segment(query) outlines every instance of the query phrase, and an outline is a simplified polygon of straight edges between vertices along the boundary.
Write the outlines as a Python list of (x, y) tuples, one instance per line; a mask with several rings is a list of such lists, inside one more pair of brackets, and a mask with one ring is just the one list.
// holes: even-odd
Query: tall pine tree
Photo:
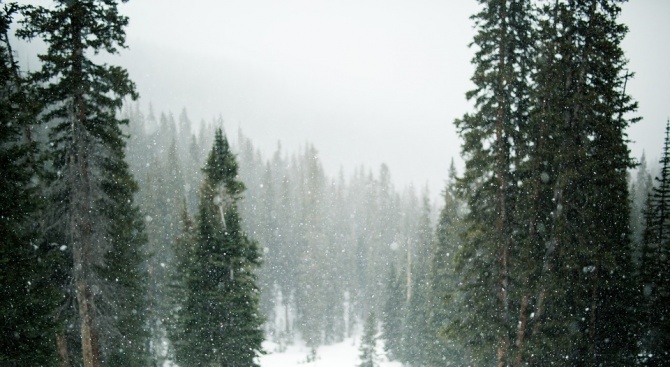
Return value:
[(72, 257), (67, 293), (76, 309), (66, 322), (78, 325), (82, 364), (86, 367), (146, 365), (146, 334), (144, 322), (143, 259), (141, 248), (145, 241), (142, 220), (132, 198), (138, 187), (130, 174), (124, 155), (125, 138), (119, 126), (127, 122), (116, 118), (124, 97), (137, 97), (134, 86), (123, 68), (95, 63), (92, 55), (100, 53), (117, 54), (119, 49), (125, 47), (125, 28), (129, 19), (119, 14), (116, 1), (62, 0), (49, 7), (31, 7), (26, 10), (22, 28), (16, 33), (23, 38), (41, 37), (48, 46), (46, 53), (40, 56), (41, 69), (33, 74), (34, 81), (39, 84), (39, 97), (45, 105), (40, 117), (50, 130), (50, 155), (53, 177), (49, 185), (48, 236), (65, 248)]
[(360, 356), (359, 354), (360, 363), (356, 366), (361, 367), (379, 367), (379, 357), (377, 351), (377, 323), (375, 315), (373, 311), (371, 311), (364, 324), (364, 333), (361, 339), (360, 349)]
[(517, 275), (511, 267), (517, 251), (515, 237), (519, 232), (516, 206), (519, 193), (517, 168), (520, 160), (519, 151), (523, 137), (521, 133), (527, 124), (529, 109), (528, 100), (533, 44), (531, 36), (532, 13), (529, 0), (480, 1), (483, 9), (474, 16), (477, 32), (473, 44), (477, 48), (473, 62), (476, 68), (472, 79), (476, 88), (467, 93), (467, 98), (475, 102), (475, 112), (467, 115), (455, 122), (463, 141), (462, 150), (465, 160), (466, 168), (459, 186), (469, 209), (466, 218), (468, 228), (459, 257), (462, 276), (462, 291), (466, 293), (462, 307), (467, 310), (466, 317), (452, 323), (456, 335), (461, 335), (465, 345), (472, 348), (475, 356), (483, 361), (490, 361), (491, 356), (495, 354), (498, 366), (511, 364), (518, 302), (512, 293)]
[(635, 349), (632, 304), (632, 269), (629, 224), (629, 209), (626, 175), (631, 166), (624, 129), (635, 120), (627, 117), (636, 107), (625, 91), (626, 63), (620, 44), (627, 29), (617, 21), (620, 1), (587, 0), (534, 3), (527, 1), (488, 1), (476, 17), (478, 32), (473, 43), (479, 48), (473, 61), (477, 67), (473, 79), (476, 89), (467, 95), (475, 100), (476, 112), (456, 122), (464, 141), (466, 169), (458, 187), (468, 204), (467, 227), (457, 259), (462, 283), (461, 318), (453, 323), (449, 334), (458, 336), (481, 362), (496, 358), (498, 366), (530, 364), (629, 365)]
[(633, 166), (626, 144), (625, 128), (634, 120), (626, 116), (637, 108), (625, 91), (625, 83), (629, 76), (625, 70), (626, 61), (620, 46), (627, 28), (617, 21), (620, 1), (592, 1), (557, 1), (539, 9), (541, 29), (537, 37), (540, 44), (535, 75), (534, 107), (530, 130), (532, 134), (528, 161), (536, 166), (526, 170), (525, 182), (533, 194), (527, 197), (535, 201), (525, 208), (531, 210), (527, 259), (543, 258), (531, 267), (539, 281), (530, 299), (527, 314), (530, 319), (523, 334), (530, 338), (527, 353), (519, 355), (519, 359), (540, 365), (556, 361), (558, 355), (564, 365), (630, 365), (635, 354), (632, 315), (632, 269), (629, 222), (630, 212), (627, 187), (627, 169)]
[(182, 293), (184, 297), (181, 307), (177, 314), (172, 339), (175, 349), (177, 362), (185, 367), (206, 365), (227, 366), (257, 366), (256, 358), (261, 352), (261, 344), (263, 340), (262, 321), (259, 311), (259, 298), (255, 272), (260, 264), (260, 258), (256, 242), (250, 240), (242, 229), (238, 205), (244, 185), (238, 178), (238, 167), (234, 156), (222, 131), (217, 128), (213, 146), (203, 170), (205, 178), (200, 191), (200, 204), (195, 227), (194, 245), (177, 251), (180, 257)]
[(382, 318), (382, 328), (385, 341), (385, 348), (388, 355), (393, 359), (404, 359), (403, 340), (403, 315), (405, 312), (406, 294), (402, 277), (398, 277), (395, 264), (391, 263), (389, 267), (389, 272), (386, 280), (385, 297)]
[(641, 299), (639, 312), (641, 327), (641, 365), (648, 366), (665, 366), (670, 364), (670, 309), (668, 305), (670, 301), (670, 153), (670, 121), (666, 126), (666, 134), (661, 162), (660, 176), (656, 178), (657, 184), (649, 195), (645, 212), (646, 227), (643, 233), (641, 255), (639, 298)]
[(41, 177), (36, 156), (37, 146), (30, 136), (31, 127), (36, 123), (35, 101), (31, 98), (30, 86), (21, 75), (11, 53), (8, 32), (13, 17), (20, 8), (16, 4), (8, 3), (0, 11), (0, 122), (0, 203), (0, 268), (0, 346), (0, 365), (14, 367), (31, 365), (48, 366), (56, 364), (56, 323), (54, 318), (59, 299), (57, 291), (51, 281), (49, 264), (54, 256), (59, 257), (60, 251), (56, 248), (46, 246), (37, 225), (43, 204), (39, 198), (39, 184)]
[(456, 198), (456, 170), (452, 159), (449, 171), (449, 180), (443, 193), (444, 201), (444, 206), (441, 210), (436, 224), (434, 241), (429, 266), (429, 301), (426, 306), (428, 310), (428, 330), (432, 339), (425, 347), (427, 356), (426, 365), (431, 367), (468, 365), (465, 351), (458, 337), (448, 333), (449, 324), (458, 318), (458, 308), (453, 306), (463, 301), (457, 298), (461, 295), (457, 292), (458, 280), (454, 259), (461, 245), (461, 235), (463, 231), (463, 224), (461, 220), (462, 203)]

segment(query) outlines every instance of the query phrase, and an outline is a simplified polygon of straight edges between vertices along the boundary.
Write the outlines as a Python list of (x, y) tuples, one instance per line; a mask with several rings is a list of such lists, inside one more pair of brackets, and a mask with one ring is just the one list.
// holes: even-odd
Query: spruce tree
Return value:
[(403, 339), (403, 318), (406, 302), (406, 298), (402, 280), (398, 276), (395, 264), (391, 263), (389, 268), (389, 272), (386, 279), (385, 300), (382, 317), (382, 327), (385, 344), (385, 349), (390, 358), (400, 360), (404, 360)]
[(540, 365), (555, 363), (557, 355), (565, 365), (631, 365), (634, 349), (632, 277), (633, 273), (629, 226), (630, 214), (627, 185), (627, 169), (633, 167), (626, 144), (625, 128), (635, 120), (626, 116), (637, 107), (626, 93), (626, 61), (620, 46), (627, 28), (616, 20), (620, 12), (619, 1), (558, 1), (540, 8), (541, 31), (537, 37), (540, 44), (535, 74), (534, 107), (530, 129), (531, 142), (528, 161), (535, 166), (524, 170), (526, 177), (524, 184), (534, 193), (529, 196), (534, 202), (527, 204), (525, 211), (531, 211), (526, 259), (542, 258), (541, 262), (534, 262), (532, 279), (539, 279), (528, 302), (524, 335), (528, 338), (529, 349), (517, 356), (522, 360)]
[(374, 312), (370, 312), (369, 316), (366, 319), (364, 326), (364, 333), (361, 339), (359, 361), (358, 367), (379, 367), (379, 357), (377, 353), (377, 321)]
[(669, 259), (670, 253), (670, 121), (666, 126), (666, 133), (662, 158), (660, 176), (656, 178), (657, 184), (648, 197), (645, 219), (646, 225), (643, 235), (641, 252), (640, 283), (638, 290), (641, 329), (640, 364), (646, 366), (665, 366), (670, 364), (670, 307), (670, 263)]
[(517, 314), (518, 295), (513, 294), (516, 279), (520, 277), (512, 267), (517, 249), (516, 237), (519, 232), (517, 205), (519, 193), (517, 168), (521, 158), (519, 151), (523, 143), (522, 131), (528, 122), (530, 88), (528, 83), (532, 65), (531, 56), (533, 52), (531, 3), (527, 0), (480, 1), (483, 10), (473, 16), (477, 32), (473, 44), (477, 49), (472, 61), (476, 68), (472, 80), (476, 87), (465, 95), (475, 103), (475, 111), (454, 122), (463, 140), (462, 150), (466, 166), (459, 187), (469, 209), (466, 218), (468, 228), (459, 257), (464, 302), (461, 307), (468, 310), (467, 317), (453, 324), (453, 328), (462, 330), (453, 335), (460, 335), (464, 344), (471, 348), (475, 357), (487, 363), (494, 355), (499, 366), (511, 364)]
[(430, 255), (432, 244), (433, 231), (431, 226), (430, 203), (427, 192), (425, 192), (422, 199), (423, 203), (421, 213), (416, 224), (416, 229), (413, 234), (414, 238), (410, 238), (412, 245), (410, 249), (410, 265), (411, 270), (409, 282), (411, 286), (411, 293), (408, 293), (403, 318), (403, 360), (411, 365), (426, 365), (432, 351), (429, 349), (429, 345), (437, 339), (437, 334), (432, 331), (429, 324), (429, 315), (434, 306), (431, 302), (429, 273), (430, 265)]
[(190, 252), (179, 251), (183, 268), (181, 273), (184, 298), (181, 307), (177, 313), (172, 341), (174, 345), (177, 362), (183, 366), (215, 365), (220, 366), (257, 366), (256, 357), (260, 354), (263, 335), (261, 327), (263, 321), (259, 313), (259, 298), (255, 272), (260, 264), (260, 258), (256, 242), (250, 240), (242, 229), (238, 206), (245, 185), (238, 178), (238, 168), (236, 160), (221, 129), (216, 129), (214, 144), (203, 170), (205, 178), (200, 191), (200, 204), (195, 227), (195, 241)]
[(321, 163), (318, 157), (318, 152), (314, 146), (310, 144), (305, 149), (300, 161), (301, 169), (298, 184), (301, 190), (299, 198), (300, 212), (301, 217), (298, 232), (300, 246), (304, 249), (297, 264), (300, 275), (299, 281), (304, 285), (297, 289), (295, 293), (301, 335), (309, 347), (315, 349), (323, 343), (323, 333), (325, 326), (326, 295), (329, 291), (326, 286), (327, 274), (324, 270), (317, 270), (323, 261), (323, 250), (326, 246), (325, 225), (325, 209), (319, 204), (324, 200), (325, 182), (325, 177)]
[(648, 168), (647, 163), (646, 155), (643, 150), (642, 155), (639, 160), (637, 167), (637, 173), (633, 182), (631, 182), (630, 189), (631, 213), (631, 223), (632, 239), (635, 251), (634, 258), (636, 267), (639, 268), (639, 253), (645, 227), (644, 213), (648, 196), (651, 192), (653, 187), (653, 180)]
[(11, 53), (8, 32), (13, 17), (19, 8), (15, 3), (8, 3), (0, 11), (0, 122), (0, 204), (0, 268), (0, 365), (12, 367), (25, 366), (54, 366), (57, 360), (56, 347), (56, 330), (55, 313), (58, 305), (59, 295), (50, 274), (50, 264), (61, 256), (58, 248), (49, 247), (40, 234), (39, 217), (43, 204), (39, 197), (41, 176), (39, 163), (36, 159), (38, 146), (30, 136), (31, 128), (37, 122), (35, 110), (36, 102), (31, 95), (31, 86), (21, 75)]
[(146, 365), (146, 334), (144, 322), (143, 258), (141, 248), (145, 241), (142, 218), (132, 199), (138, 187), (129, 172), (124, 155), (125, 137), (119, 127), (127, 122), (116, 117), (124, 97), (138, 97), (125, 69), (95, 62), (92, 56), (101, 52), (113, 55), (126, 46), (124, 28), (128, 22), (128, 18), (119, 14), (116, 1), (62, 0), (49, 7), (28, 7), (24, 13), (23, 27), (16, 33), (23, 38), (41, 37), (49, 48), (40, 57), (42, 68), (31, 76), (39, 86), (38, 95), (44, 106), (40, 117), (49, 129), (50, 162), (53, 175), (47, 195), (51, 204), (46, 212), (49, 231), (45, 234), (66, 249), (71, 258), (69, 273), (72, 279), (66, 292), (77, 310), (68, 316), (67, 323), (78, 325), (78, 335), (81, 345), (81, 361), (85, 367)]
[(475, 18), (478, 30), (474, 43), (479, 48), (473, 61), (477, 66), (473, 80), (477, 88), (467, 95), (475, 99), (475, 113), (456, 122), (464, 141), (466, 169), (459, 183), (459, 193), (468, 203), (467, 226), (457, 263), (461, 278), (460, 319), (451, 324), (450, 334), (458, 337), (483, 362), (495, 357), (499, 365), (545, 364), (586, 365), (629, 365), (634, 354), (635, 327), (632, 322), (632, 269), (626, 172), (632, 165), (626, 145), (625, 128), (637, 119), (627, 117), (636, 107), (624, 89), (629, 76), (620, 43), (627, 29), (617, 21), (620, 1), (591, 1), (532, 3), (528, 1), (490, 1)]
[(458, 279), (454, 260), (461, 244), (461, 236), (463, 229), (460, 214), (462, 203), (458, 201), (455, 191), (457, 173), (452, 159), (449, 171), (449, 180), (443, 193), (444, 205), (440, 212), (436, 225), (435, 234), (429, 265), (429, 280), (428, 301), (426, 305), (428, 309), (428, 328), (431, 338), (425, 346), (426, 360), (425, 365), (430, 367), (447, 366), (461, 366), (468, 365), (465, 350), (457, 336), (448, 333), (448, 326), (459, 319), (458, 308), (453, 306), (463, 301), (458, 299), (461, 294), (457, 292), (458, 286)]

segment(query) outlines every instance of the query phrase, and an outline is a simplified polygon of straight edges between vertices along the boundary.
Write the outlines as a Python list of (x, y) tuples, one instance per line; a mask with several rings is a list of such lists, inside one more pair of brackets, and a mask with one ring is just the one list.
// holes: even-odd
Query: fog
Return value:
[[(327, 172), (334, 175), (341, 168), (350, 173), (356, 166), (379, 167), (383, 162), (389, 165), (395, 182), (401, 187), (411, 184), (418, 188), (428, 184), (432, 194), (437, 195), (443, 188), (451, 158), (461, 171), (460, 144), (453, 121), (472, 109), (464, 94), (471, 89), (473, 49), (468, 47), (474, 35), (473, 22), (468, 18), (479, 9), (475, 1), (460, 2), (416, 1), (411, 3), (400, 1), (341, 1), (335, 2), (296, 0), (277, 2), (266, 0), (220, 2), (209, 0), (191, 1), (188, 6), (178, 0), (132, 1), (120, 4), (120, 11), (131, 19), (126, 31), (128, 48), (109, 61), (127, 68), (139, 91), (142, 108), (177, 114), (184, 108), (195, 123), (221, 117), (229, 134), (241, 129), (267, 155), (276, 149), (278, 140), (291, 152), (309, 142), (314, 143)], [(670, 83), (670, 73), (666, 61), (670, 53), (670, 25), (663, 16), (670, 13), (670, 3), (646, 0), (623, 3), (621, 21), (630, 28), (622, 46), (629, 60), (629, 71), (636, 75), (627, 82), (627, 90), (639, 104), (638, 114), (643, 119), (628, 129), (632, 157), (639, 158), (644, 150), (652, 165), (660, 159), (663, 127), (669, 116), (665, 89)], [(34, 53), (18, 43), (19, 59), (35, 66)], [(48, 6), (47, 1), (31, 1)]]
[[(474, 34), (470, 17), (478, 8), (476, 2), (400, 1), (341, 1), (335, 2), (296, 0), (278, 2), (266, 0), (224, 2), (200, 0), (185, 5), (182, 1), (129, 1), (120, 10), (131, 18), (127, 33), (129, 48), (118, 58), (137, 84), (143, 106), (153, 103), (154, 110), (178, 112), (185, 106), (194, 122), (222, 116), (227, 130), (242, 129), (265, 152), (273, 152), (279, 139), (291, 150), (308, 141), (314, 143), (328, 172), (335, 173), (342, 166), (348, 171), (361, 164), (372, 167), (387, 163), (398, 186), (429, 183), (432, 193), (437, 194), (442, 189), (450, 159), (454, 157), (460, 169), (460, 142), (452, 122), (470, 109), (464, 93), (471, 88), (473, 50), (468, 47)], [(629, 130), (632, 155), (638, 158), (644, 149), (652, 162), (660, 157), (663, 127), (668, 115), (664, 88), (670, 85), (670, 73), (665, 62), (670, 54), (670, 24), (662, 17), (670, 13), (670, 3), (650, 1), (636, 1), (624, 4), (621, 21), (629, 26), (630, 32), (623, 45), (630, 60), (629, 69), (637, 75), (627, 84), (632, 96), (639, 101), (639, 113), (644, 119)]]

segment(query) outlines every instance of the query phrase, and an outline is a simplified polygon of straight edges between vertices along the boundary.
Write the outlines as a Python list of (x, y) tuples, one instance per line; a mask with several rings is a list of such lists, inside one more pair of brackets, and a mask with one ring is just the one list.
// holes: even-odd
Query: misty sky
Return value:
[[(400, 188), (412, 182), (420, 189), (428, 182), (433, 197), (442, 189), (450, 159), (454, 156), (460, 169), (460, 143), (452, 122), (470, 109), (464, 95), (471, 87), (473, 51), (468, 48), (474, 33), (469, 16), (479, 9), (475, 1), (401, 0), (224, 0), (133, 0), (119, 7), (131, 19), (127, 32), (129, 49), (113, 62), (125, 66), (139, 88), (143, 110), (151, 101), (156, 111), (172, 111), (176, 117), (184, 106), (195, 123), (222, 115), (228, 135), (235, 136), (239, 126), (268, 157), (281, 139), (285, 151), (293, 152), (307, 141), (314, 143), (329, 174), (334, 175), (342, 165), (348, 173), (361, 163), (377, 172), (381, 163), (389, 164), (395, 184)], [(624, 5), (620, 20), (629, 26), (630, 32), (623, 45), (636, 78), (628, 82), (628, 90), (640, 104), (639, 113), (644, 119), (629, 130), (632, 155), (638, 158), (644, 148), (650, 160), (657, 161), (662, 147), (664, 125), (670, 112), (670, 1), (636, 0)]]

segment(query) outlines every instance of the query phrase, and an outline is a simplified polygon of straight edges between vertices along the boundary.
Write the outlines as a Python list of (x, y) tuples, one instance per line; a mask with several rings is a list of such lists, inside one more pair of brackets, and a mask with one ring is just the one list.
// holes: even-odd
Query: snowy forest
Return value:
[[(0, 365), (77, 367), (192, 366), (271, 366), (270, 358), (300, 345), (300, 366), (348, 366), (327, 352), (329, 346), (355, 344), (355, 366), (670, 366), (670, 121), (666, 128), (660, 163), (630, 156), (627, 128), (642, 118), (626, 88), (633, 75), (621, 46), (628, 28), (619, 21), (622, 0), (479, 0), (480, 11), (471, 16), (475, 28), (472, 89), (464, 92), (473, 108), (454, 121), (461, 144), (462, 173), (453, 160), (437, 202), (427, 186), (395, 186), (390, 165), (343, 167), (334, 176), (324, 170), (318, 147), (308, 141), (298, 148), (278, 144), (274, 152), (261, 151), (243, 129), (226, 123), (225, 116), (194, 122), (186, 109), (156, 112), (123, 67), (107, 64), (100, 55), (115, 55), (127, 47), (125, 31), (128, 21), (114, 0), (55, 0), (48, 6), (0, 1), (0, 264)], [(47, 45), (32, 69), (21, 63), (14, 43), (38, 40)]]

